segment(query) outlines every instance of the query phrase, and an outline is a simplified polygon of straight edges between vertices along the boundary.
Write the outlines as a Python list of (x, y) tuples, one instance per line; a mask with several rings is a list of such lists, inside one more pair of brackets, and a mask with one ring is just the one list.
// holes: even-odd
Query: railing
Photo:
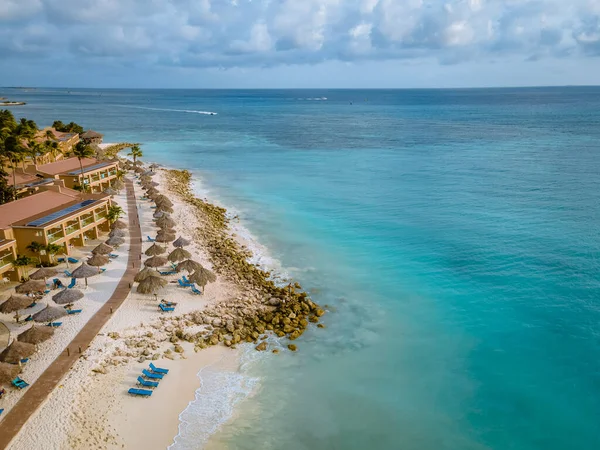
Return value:
[(51, 234), (47, 234), (47, 238), (49, 243), (52, 243), (64, 237), (63, 231), (61, 230)]
[(99, 174), (96, 174), (90, 177), (91, 178), (91, 182), (95, 182), (100, 180), (100, 178)]
[(69, 226), (65, 228), (65, 234), (68, 235), (80, 229), (79, 225), (78, 223)]
[(84, 227), (94, 222), (95, 220), (93, 216), (86, 218), (81, 220), (81, 226)]
[(101, 219), (106, 217), (107, 215), (107, 213), (105, 212), (100, 212), (102, 213), (98, 213), (95, 215), (96, 221), (101, 220)]
[(6, 256), (2, 258), (0, 258), (0, 269), (3, 268), (8, 265), (12, 264), (13, 257), (11, 256)]
[(109, 172), (108, 175), (111, 176), (116, 176), (117, 172), (116, 170), (113, 170)]

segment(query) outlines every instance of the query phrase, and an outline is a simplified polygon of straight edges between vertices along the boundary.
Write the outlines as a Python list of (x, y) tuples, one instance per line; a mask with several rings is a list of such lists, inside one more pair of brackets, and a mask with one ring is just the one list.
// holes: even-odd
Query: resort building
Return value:
[(17, 255), (26, 255), (38, 258), (47, 262), (53, 257), (45, 254), (35, 255), (26, 248), (34, 241), (44, 245), (55, 244), (63, 248), (57, 253), (70, 255), (70, 246), (84, 246), (86, 239), (97, 239), (100, 231), (110, 231), (107, 216), (111, 203), (110, 196), (103, 194), (93, 194), (83, 193), (64, 187), (64, 183), (58, 181), (56, 185), (42, 187), (38, 193), (0, 206), (0, 253), (3, 265), (0, 271), (4, 276), (14, 280), (20, 279), (20, 275), (10, 262)]
[(71, 133), (61, 132), (51, 127), (47, 127), (37, 132), (33, 140), (39, 143), (42, 143), (49, 139), (57, 142), (61, 152), (65, 153), (71, 150), (72, 147), (80, 141), (78, 133)]
[(16, 169), (13, 179), (12, 170), (5, 178), (10, 186), (13, 186), (14, 182), (16, 182), (16, 190), (17, 198), (20, 198), (31, 195), (39, 191), (40, 187), (54, 184), (56, 178), (49, 178), (39, 177), (36, 175), (28, 173), (21, 169)]
[[(102, 192), (110, 186), (112, 182), (117, 179), (118, 166), (118, 162), (110, 161), (100, 161), (94, 158), (83, 158), (80, 165), (78, 158), (73, 157), (48, 164), (28, 166), (24, 171), (42, 178), (57, 178), (63, 180), (67, 188), (74, 189), (80, 189), (83, 183), (85, 184), (87, 192), (96, 193)], [(81, 165), (83, 166), (83, 178), (82, 176)]]
[(99, 133), (92, 130), (89, 130), (79, 135), (80, 139), (85, 143), (89, 145), (92, 144), (101, 144), (103, 139), (103, 135)]

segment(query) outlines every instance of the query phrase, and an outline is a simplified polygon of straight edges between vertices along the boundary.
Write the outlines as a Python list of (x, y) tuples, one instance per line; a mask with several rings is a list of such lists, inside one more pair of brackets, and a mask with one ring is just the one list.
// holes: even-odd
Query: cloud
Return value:
[(591, 57), (600, 54), (600, 5), (592, 0), (405, 0), (0, 0), (0, 58), (74, 61), (78, 63), (105, 58), (117, 64), (195, 67), (259, 67), (292, 64), (311, 64), (326, 61), (356, 61), (434, 59), (446, 65), (469, 60), (475, 62), (507, 57), (531, 60), (547, 57)]

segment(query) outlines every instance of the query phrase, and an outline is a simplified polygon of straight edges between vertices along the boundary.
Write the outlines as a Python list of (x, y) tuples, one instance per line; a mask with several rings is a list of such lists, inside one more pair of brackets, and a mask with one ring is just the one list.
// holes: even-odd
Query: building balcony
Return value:
[(93, 216), (81, 220), (81, 226), (84, 227), (94, 222), (95, 220)]
[(7, 256), (0, 258), (0, 269), (4, 269), (7, 265), (8, 266), (12, 265), (13, 257), (12, 255), (7, 255)]
[(62, 230), (56, 232), (55, 233), (47, 234), (47, 238), (49, 243), (53, 243), (57, 241), (65, 236)]
[(107, 217), (107, 213), (106, 212), (102, 212), (100, 213), (96, 213), (95, 216), (95, 220), (98, 221), (102, 220), (102, 219)]
[(65, 234), (68, 235), (69, 235), (79, 230), (80, 230), (80, 228), (79, 224), (74, 224), (65, 228)]

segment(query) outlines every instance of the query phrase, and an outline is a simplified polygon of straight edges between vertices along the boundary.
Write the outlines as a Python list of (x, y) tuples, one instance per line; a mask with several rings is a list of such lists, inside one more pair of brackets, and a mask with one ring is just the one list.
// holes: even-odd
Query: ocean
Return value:
[(29, 104), (11, 109), (46, 126), (57, 119), (76, 122), (105, 134), (105, 142), (141, 141), (145, 159), (194, 172), (198, 194), (215, 200), (237, 214), (236, 230), (253, 240), (257, 261), (299, 281), (317, 302), (327, 306), (326, 329), (312, 328), (297, 341), (298, 352), (275, 355), (247, 351), (241, 373), (205, 375), (195, 402), (182, 414), (181, 432), (172, 448), (287, 449), (519, 450), (600, 449), (600, 259), (600, 87), (442, 90), (165, 90), (2, 89), (0, 95)]

